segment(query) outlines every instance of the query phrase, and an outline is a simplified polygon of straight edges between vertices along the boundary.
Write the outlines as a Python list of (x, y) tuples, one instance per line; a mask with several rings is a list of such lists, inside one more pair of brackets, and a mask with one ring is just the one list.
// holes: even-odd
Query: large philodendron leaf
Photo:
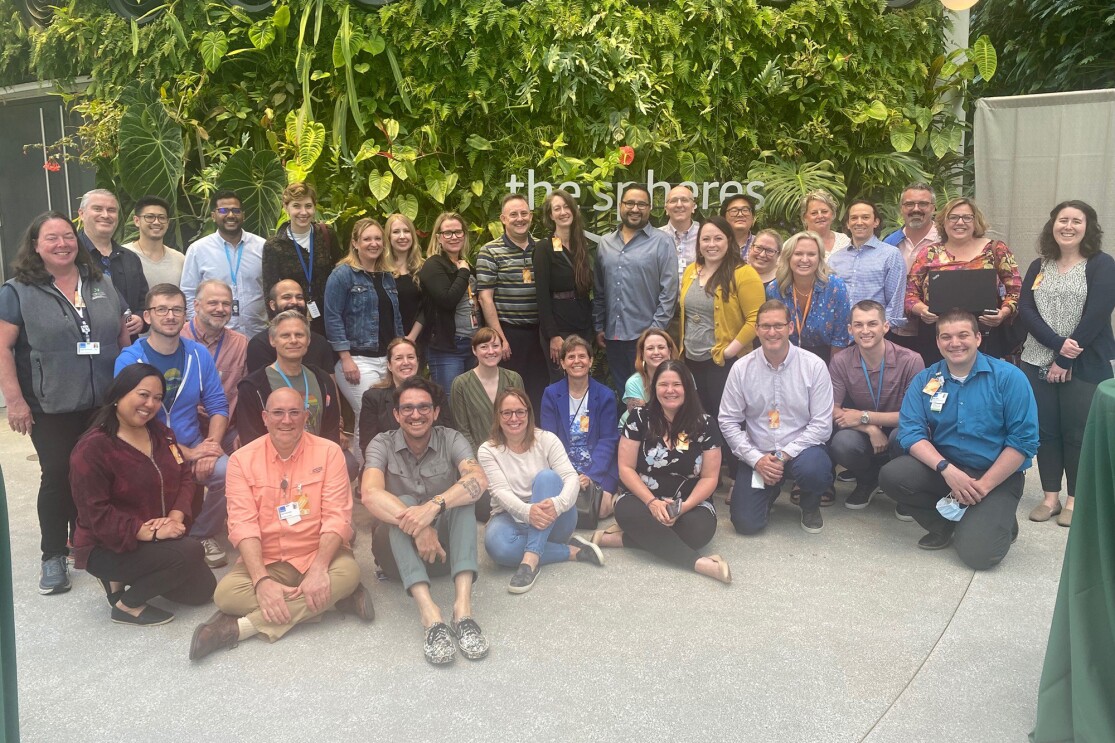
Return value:
[(182, 129), (168, 115), (161, 101), (148, 85), (134, 96), (121, 117), (118, 135), (120, 180), (124, 189), (133, 199), (148, 195), (156, 195), (173, 204), (177, 202), (178, 188), (184, 172), (184, 146)]
[(253, 233), (266, 237), (274, 231), (281, 212), (281, 194), (287, 183), (284, 169), (277, 155), (271, 151), (254, 152), (247, 149), (241, 149), (232, 155), (226, 163), (218, 180), (218, 189), (229, 189), (235, 191), (239, 197), (244, 211), (244, 228)]

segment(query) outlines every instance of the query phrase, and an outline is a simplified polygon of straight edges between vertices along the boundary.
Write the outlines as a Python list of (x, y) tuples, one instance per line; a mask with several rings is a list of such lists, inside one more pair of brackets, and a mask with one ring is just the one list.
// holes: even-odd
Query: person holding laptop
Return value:
[(970, 198), (961, 197), (950, 200), (937, 216), (939, 232), (946, 237), (943, 242), (923, 248), (915, 258), (908, 275), (905, 302), (906, 313), (917, 322), (919, 331), (917, 348), (927, 366), (941, 359), (936, 343), (934, 329), (938, 315), (931, 311), (930, 278), (934, 272), (961, 270), (993, 269), (996, 273), (999, 299), (997, 311), (980, 314), (978, 320), (983, 340), (980, 351), (999, 359), (1014, 352), (1013, 333), (1009, 332), (1016, 316), (1021, 287), (1021, 280), (1014, 255), (1003, 242), (986, 238), (988, 225), (983, 214)]

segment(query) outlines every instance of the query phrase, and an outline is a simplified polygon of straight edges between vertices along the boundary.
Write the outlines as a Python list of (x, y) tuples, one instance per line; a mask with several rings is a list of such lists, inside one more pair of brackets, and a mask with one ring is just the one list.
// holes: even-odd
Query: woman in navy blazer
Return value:
[(542, 399), (540, 421), (541, 428), (558, 436), (580, 478), (582, 495), (595, 484), (603, 490), (598, 516), (605, 519), (613, 513), (613, 497), (618, 485), (617, 451), (619, 434), (616, 401), (612, 390), (590, 377), (593, 360), (591, 348), (587, 340), (575, 335), (569, 335), (561, 348), (561, 362), (566, 378), (546, 387)]

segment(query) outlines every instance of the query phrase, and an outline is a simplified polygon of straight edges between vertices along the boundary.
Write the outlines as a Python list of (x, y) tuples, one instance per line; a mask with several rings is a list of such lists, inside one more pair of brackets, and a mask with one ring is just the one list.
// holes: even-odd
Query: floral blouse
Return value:
[(768, 299), (779, 299), (790, 309), (792, 330), (790, 340), (793, 345), (809, 349), (828, 347), (844, 348), (851, 344), (848, 329), (851, 304), (846, 284), (840, 277), (830, 275), (826, 282), (816, 281), (809, 304), (808, 313), (802, 316), (805, 308), (797, 308), (792, 281), (785, 292), (781, 291), (777, 281), (769, 282), (766, 290)]
[[(720, 448), (719, 438), (715, 434), (710, 416), (706, 414), (702, 417), (702, 432), (692, 437), (681, 439), (670, 448), (660, 437), (652, 440), (648, 437), (649, 416), (646, 407), (636, 407), (632, 411), (622, 431), (624, 438), (641, 442), (640, 453), (636, 461), (636, 471), (647, 488), (659, 499), (671, 500), (680, 493), (688, 494), (696, 480), (700, 478), (704, 452)], [(715, 512), (710, 502), (706, 500), (700, 504)]]
[(980, 253), (970, 261), (964, 262), (957, 261), (946, 249), (943, 243), (929, 245), (918, 252), (908, 274), (905, 302), (906, 313), (911, 313), (917, 303), (928, 303), (927, 289), (930, 270), (995, 269), (998, 274), (1001, 301), (1000, 308), (1009, 306), (1012, 316), (1017, 314), (1017, 305), (1021, 291), (1021, 279), (1014, 255), (1002, 241), (988, 241)]

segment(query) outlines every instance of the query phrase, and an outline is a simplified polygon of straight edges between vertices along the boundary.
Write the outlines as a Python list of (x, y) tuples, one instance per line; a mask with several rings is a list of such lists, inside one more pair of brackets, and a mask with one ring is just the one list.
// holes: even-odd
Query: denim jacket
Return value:
[[(370, 273), (342, 263), (334, 269), (327, 280), (324, 301), (324, 315), (327, 338), (335, 351), (382, 351), (389, 339), (379, 339), (380, 315), (379, 299)], [(404, 336), (395, 279), (390, 272), (381, 273), (383, 288), (389, 297), (393, 314), (395, 337)]]

